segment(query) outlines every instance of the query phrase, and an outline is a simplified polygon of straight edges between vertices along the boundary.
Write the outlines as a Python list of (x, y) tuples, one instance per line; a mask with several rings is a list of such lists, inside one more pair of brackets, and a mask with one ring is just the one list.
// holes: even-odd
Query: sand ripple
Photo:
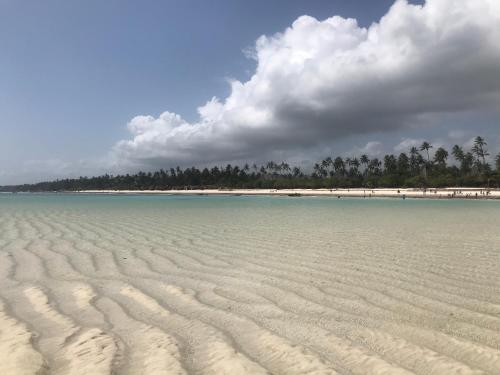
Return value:
[(214, 202), (192, 198), (153, 198), (152, 202), (109, 204), (113, 197), (101, 197), (98, 203), (79, 196), (79, 202), (67, 206), (54, 203), (6, 206), (0, 213), (0, 374), (229, 374), (403, 374), (500, 374), (500, 235), (496, 223), (500, 222), (500, 206), (470, 206), (469, 210), (458, 209), (451, 203), (412, 203), (411, 210), (374, 203), (326, 203), (320, 206), (315, 199), (288, 202), (287, 198), (228, 198)]

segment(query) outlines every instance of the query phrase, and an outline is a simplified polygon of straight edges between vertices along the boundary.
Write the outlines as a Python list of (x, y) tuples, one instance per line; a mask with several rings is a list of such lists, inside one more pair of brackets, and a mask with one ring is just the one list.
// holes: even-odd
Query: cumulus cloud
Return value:
[(229, 160), (254, 159), (280, 151), (306, 149), (321, 146), (344, 137), (364, 133), (395, 130), (414, 124), (423, 117), (438, 113), (494, 109), (500, 102), (500, 4), (497, 0), (429, 0), (422, 6), (409, 4), (406, 0), (398, 0), (379, 21), (366, 28), (360, 27), (356, 20), (335, 16), (322, 21), (308, 16), (299, 17), (286, 31), (270, 36), (262, 36), (257, 40), (253, 51), (245, 53), (256, 60), (256, 71), (247, 82), (231, 81), (231, 93), (226, 99), (213, 98), (198, 109), (199, 119), (189, 123), (176, 113), (165, 112), (158, 117), (140, 116), (133, 118), (128, 125), (132, 138), (118, 142), (111, 153), (116, 162), (141, 165), (205, 163)]
[(354, 147), (352, 150), (347, 153), (349, 156), (353, 156), (358, 157), (361, 155), (365, 154), (369, 156), (378, 156), (382, 155), (383, 151), (383, 145), (381, 142), (377, 141), (369, 141), (362, 147)]
[(419, 148), (425, 140), (424, 139), (404, 138), (394, 147), (394, 151), (399, 153), (402, 152), (406, 152), (412, 148), (413, 147)]

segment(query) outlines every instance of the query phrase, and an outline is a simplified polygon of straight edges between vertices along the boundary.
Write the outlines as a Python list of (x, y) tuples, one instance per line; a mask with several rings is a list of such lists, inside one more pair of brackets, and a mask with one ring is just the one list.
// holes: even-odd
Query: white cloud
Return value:
[(369, 156), (378, 156), (382, 155), (383, 151), (383, 145), (381, 142), (377, 141), (368, 141), (365, 146), (361, 147), (354, 147), (352, 150), (347, 153), (350, 156), (358, 157), (361, 155), (365, 154)]
[(462, 147), (467, 150), (471, 150), (474, 145), (474, 143), (475, 137), (473, 137), (467, 140), (467, 141), (463, 143)]
[(404, 138), (393, 148), (395, 153), (408, 153), (412, 147), (416, 147), (420, 151), (420, 147), (424, 141), (428, 142), (431, 146), (429, 153), (432, 157), (437, 149), (442, 147), (446, 148), (451, 146), (450, 142), (446, 142), (441, 139), (433, 139), (435, 140), (424, 139)]
[(355, 19), (346, 19), (336, 16), (320, 21), (308, 16), (299, 17), (285, 32), (258, 38), (253, 52), (245, 52), (257, 61), (257, 69), (247, 82), (231, 81), (231, 94), (224, 100), (213, 98), (198, 109), (199, 119), (192, 123), (186, 122), (177, 114), (166, 112), (155, 118), (151, 116), (137, 116), (128, 125), (132, 138), (118, 142), (113, 149), (112, 156), (117, 163), (141, 165), (204, 163), (228, 160), (259, 158), (274, 152), (318, 147), (345, 136), (376, 131), (386, 131), (405, 127), (430, 114), (499, 108), (500, 95), (500, 0), (428, 0), (424, 6), (411, 5), (404, 0), (398, 0), (381, 20), (367, 28), (360, 28)]
[(398, 153), (405, 152), (407, 152), (413, 147), (419, 148), (425, 140), (423, 139), (403, 138), (399, 144), (398, 144), (394, 147), (394, 151)]

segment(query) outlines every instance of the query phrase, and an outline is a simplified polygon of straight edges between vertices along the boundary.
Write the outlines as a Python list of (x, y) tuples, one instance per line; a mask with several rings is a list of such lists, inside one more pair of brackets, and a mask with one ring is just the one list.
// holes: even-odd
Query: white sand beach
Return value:
[(43, 196), (4, 196), (0, 213), (0, 375), (82, 374), (207, 374), (214, 375), (263, 374), (330, 374), (387, 375), (500, 374), (500, 232), (497, 225), (500, 212), (489, 204), (460, 201), (414, 201), (410, 210), (400, 201), (372, 201), (318, 200), (261, 198), (222, 200), (177, 197)]
[(370, 198), (380, 197), (389, 198), (425, 198), (476, 199), (500, 199), (500, 189), (472, 188), (446, 188), (414, 189), (403, 188), (387, 189), (382, 188), (368, 189), (355, 188), (351, 189), (225, 189), (195, 189), (173, 190), (86, 190), (78, 191), (78, 193), (113, 194), (151, 194), (194, 195), (263, 195), (292, 196), (296, 195), (307, 196), (357, 197)]

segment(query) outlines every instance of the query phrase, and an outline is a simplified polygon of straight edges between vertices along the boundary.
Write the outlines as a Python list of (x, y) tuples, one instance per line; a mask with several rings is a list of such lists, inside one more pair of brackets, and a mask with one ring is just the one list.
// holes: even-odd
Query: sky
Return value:
[(93, 1), (33, 1), (0, 0), (0, 185), (106, 173), (124, 173), (178, 166), (196, 166), (285, 160), (305, 167), (326, 156), (366, 154), (376, 157), (405, 151), (427, 139), (436, 147), (458, 144), (469, 148), (473, 137), (480, 134), (487, 139), (491, 153), (500, 152), (500, 4), (497, 0), (429, 0), (425, 1), (347, 0), (239, 0)]

